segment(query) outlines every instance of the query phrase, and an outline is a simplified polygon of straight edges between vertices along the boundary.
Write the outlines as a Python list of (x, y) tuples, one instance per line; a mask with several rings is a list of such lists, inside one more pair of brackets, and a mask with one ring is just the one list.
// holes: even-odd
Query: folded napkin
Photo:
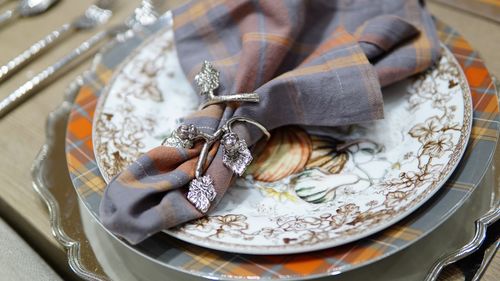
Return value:
[[(176, 49), (185, 74), (192, 80), (201, 67), (204, 60), (211, 61), (221, 73), (218, 95), (228, 95), (236, 93), (255, 92), (259, 94), (260, 103), (221, 104), (212, 105), (185, 118), (184, 124), (193, 124), (205, 132), (212, 133), (228, 119), (234, 116), (244, 116), (258, 121), (269, 130), (286, 125), (338, 126), (383, 118), (382, 87), (424, 70), (438, 59), (440, 47), (431, 17), (418, 0), (355, 0), (343, 1), (321, 0), (310, 1), (294, 0), (272, 0), (262, 1), (240, 0), (199, 0), (187, 4), (173, 11)], [(139, 158), (110, 182), (101, 201), (100, 214), (102, 222), (109, 230), (135, 244), (160, 231), (203, 216), (186, 198), (188, 184), (194, 177), (194, 172), (202, 143), (191, 149), (158, 146)], [(211, 209), (217, 205), (234, 178), (233, 172), (222, 164), (222, 149), (215, 145), (210, 151), (204, 175), (212, 176), (217, 194)], [(251, 146), (260, 138), (262, 133), (251, 125), (237, 124), (234, 131)]]

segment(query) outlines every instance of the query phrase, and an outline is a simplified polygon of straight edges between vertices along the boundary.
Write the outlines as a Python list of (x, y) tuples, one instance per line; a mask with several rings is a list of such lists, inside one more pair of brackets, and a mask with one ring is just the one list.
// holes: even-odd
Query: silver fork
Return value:
[(45, 86), (56, 78), (61, 74), (65, 67), (83, 56), (88, 54), (96, 45), (107, 39), (122, 35), (127, 34), (129, 30), (136, 30), (141, 26), (152, 24), (157, 19), (157, 15), (153, 8), (150, 0), (143, 0), (140, 7), (135, 10), (132, 16), (127, 19), (124, 23), (100, 32), (96, 34), (84, 42), (78, 47), (58, 61), (33, 77), (16, 90), (10, 94), (0, 102), (0, 119), (4, 116), (18, 105), (36, 93), (41, 88)]
[(114, 0), (98, 0), (96, 3), (88, 7), (84, 13), (84, 14), (74, 20), (73, 22), (65, 24), (53, 31), (24, 51), (19, 55), (11, 60), (6, 64), (0, 67), (0, 83), (23, 67), (25, 66), (44, 51), (52, 47), (57, 42), (66, 35), (70, 34), (70, 33), (93, 28), (107, 22), (112, 15), (111, 7), (112, 7)]

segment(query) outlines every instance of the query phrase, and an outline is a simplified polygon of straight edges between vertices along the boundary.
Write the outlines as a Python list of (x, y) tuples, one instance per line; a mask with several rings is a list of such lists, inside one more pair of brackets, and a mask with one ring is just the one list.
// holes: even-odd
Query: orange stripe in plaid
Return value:
[(483, 112), (498, 113), (499, 111), (499, 106), (498, 99), (496, 96), (492, 96), (488, 98), (488, 102), (484, 108)]
[[(103, 194), (104, 191), (106, 187), (106, 183), (101, 179), (103, 178), (93, 175), (89, 178), (86, 178), (86, 186), (90, 187), (89, 191), (97, 192), (99, 194)], [(88, 194), (91, 194), (91, 192), (86, 192), (82, 194), (85, 196)]]
[(93, 145), (92, 138), (88, 138), (84, 143), (87, 148), (88, 149), (92, 151), (93, 151)]
[(88, 119), (83, 117), (78, 117), (80, 118), (73, 118), (71, 122), (68, 125), (68, 131), (76, 137), (76, 139), (83, 139), (91, 134), (92, 130), (92, 124)]
[(218, 272), (225, 272), (226, 276), (230, 277), (235, 276), (240, 276), (246, 278), (251, 279), (255, 278), (256, 279), (260, 277), (264, 273), (269, 271), (269, 268), (258, 266), (261, 264), (258, 260), (256, 263), (246, 260), (248, 261), (246, 262), (237, 263), (237, 267), (232, 263), (228, 263), (228, 265), (221, 268), (219, 268)]
[(273, 34), (266, 33), (252, 32), (248, 32), (250, 33), (245, 33), (242, 38), (243, 42), (256, 41), (260, 44), (263, 40), (269, 43), (274, 43), (288, 47), (290, 47), (291, 46), (293, 42), (289, 40), (289, 38)]
[(393, 240), (397, 239), (401, 239), (406, 241), (410, 241), (416, 239), (423, 233), (419, 230), (407, 227), (397, 226), (395, 226), (382, 233), (383, 240), (388, 239)]
[(324, 64), (316, 65), (308, 67), (303, 67), (297, 70), (291, 71), (284, 74), (279, 77), (279, 79), (287, 79), (307, 75), (311, 75), (323, 72), (326, 72), (332, 69), (341, 68), (350, 66), (357, 65), (369, 64), (367, 58), (362, 53), (358, 52), (348, 56), (339, 58), (326, 61)]
[[(88, 116), (89, 120), (92, 120), (94, 115), (95, 110), (95, 106), (97, 102), (97, 100), (94, 94), (94, 88), (88, 85), (86, 85), (81, 88), (77, 97), (75, 101), (75, 103), (80, 105), (80, 110), (86, 112)], [(70, 115), (72, 116), (76, 115), (77, 116), (83, 114), (79, 111), (75, 111), (73, 110)]]
[(94, 90), (93, 88), (88, 85), (83, 85), (80, 89), (78, 94), (75, 100), (75, 104), (81, 104), (79, 105), (86, 104), (85, 100), (86, 101), (87, 101), (95, 99)]
[(462, 37), (454, 37), (452, 43), (453, 47), (457, 49), (472, 50), (472, 49), (468, 42)]
[[(424, 28), (421, 28), (421, 33), (418, 38), (414, 43), (414, 45), (418, 60), (416, 61), (431, 61), (432, 51), (432, 47)], [(427, 64), (421, 63), (417, 65), (415, 71), (418, 72), (424, 71), (427, 67)]]
[(493, 128), (481, 127), (473, 127), (472, 130), (471, 135), (472, 135), (474, 139), (487, 139), (494, 140), (497, 138), (498, 134), (498, 133), (497, 129)]
[(220, 67), (227, 66), (232, 66), (238, 63), (241, 53), (242, 52), (239, 52), (236, 54), (220, 60), (214, 61), (215, 64)]
[(79, 193), (84, 196), (90, 192), (88, 191), (96, 192), (102, 194), (106, 186), (106, 184), (99, 174), (97, 174), (89, 170), (85, 164), (89, 160), (81, 156), (81, 153), (77, 153), (73, 152), (66, 155), (67, 160), (69, 169), (71, 173), (78, 175), (76, 178), (82, 182), (82, 184), (79, 188)]
[(226, 261), (223, 259), (217, 254), (211, 251), (198, 251), (197, 250), (196, 255), (190, 255), (193, 259), (182, 266), (188, 270), (198, 270), (202, 269), (207, 266), (212, 267), (217, 267)]
[(316, 272), (320, 270), (329, 268), (330, 266), (329, 264), (325, 263), (324, 258), (317, 257), (306, 255), (295, 255), (289, 260), (283, 263), (283, 267), (301, 275), (307, 275)]
[(468, 79), (469, 85), (473, 87), (477, 87), (481, 86), (484, 80), (489, 78), (489, 75), (487, 70), (483, 67), (484, 68), (476, 67), (469, 67), (465, 69), (465, 73)]
[(350, 264), (358, 264), (375, 258), (380, 256), (385, 252), (382, 250), (377, 248), (369, 247), (354, 247), (349, 253), (348, 255), (344, 257), (343, 261), (346, 262)]

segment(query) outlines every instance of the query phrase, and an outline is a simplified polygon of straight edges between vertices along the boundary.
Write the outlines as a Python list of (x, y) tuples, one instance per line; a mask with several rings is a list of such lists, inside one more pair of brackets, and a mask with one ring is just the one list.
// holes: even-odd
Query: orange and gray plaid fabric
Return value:
[[(339, 126), (383, 118), (383, 106), (381, 88), (424, 70), (438, 59), (440, 47), (434, 25), (430, 16), (417, 0), (333, 1), (270, 0), (264, 1), (204, 0), (189, 3), (173, 11), (174, 21), (175, 41), (181, 64), (187, 76), (192, 79), (199, 70), (204, 59), (210, 61), (221, 71), (221, 85), (217, 95), (229, 95), (233, 93), (257, 92), (261, 103), (249, 104), (212, 105), (185, 118), (184, 123), (193, 124), (208, 133), (214, 133), (229, 117), (242, 116), (256, 120), (270, 130), (286, 125)], [(110, 182), (101, 201), (100, 213), (103, 224), (113, 232), (135, 244), (160, 231), (203, 216), (186, 198), (186, 186), (194, 178), (194, 171), (201, 145), (188, 149), (159, 146), (146, 153)], [(211, 207), (216, 206), (233, 180), (233, 172), (222, 164), (222, 150), (215, 146), (211, 152), (205, 173), (212, 177), (218, 195)], [(240, 126), (235, 129), (251, 146), (262, 136), (255, 128)]]
[[(255, 280), (259, 279), (288, 280), (329, 276), (350, 271), (355, 274), (366, 265), (375, 261), (393, 256), (419, 241), (419, 247), (428, 245), (424, 238), (454, 213), (472, 193), (490, 192), (480, 185), (485, 172), (489, 167), (494, 154), (500, 128), (499, 106), (496, 89), (488, 71), (479, 55), (460, 34), (448, 26), (439, 21), (436, 25), (441, 42), (451, 51), (459, 63), (467, 79), (471, 92), (474, 110), (474, 118), (472, 132), (466, 153), (452, 176), (436, 195), (426, 204), (400, 222), (372, 236), (341, 246), (320, 251), (291, 255), (248, 255), (223, 252), (198, 246), (172, 238), (165, 234), (158, 234), (133, 247), (135, 251), (165, 266), (193, 276), (219, 280), (232, 279)], [(139, 42), (111, 50), (111, 55), (117, 60), (103, 60), (92, 74), (86, 77), (84, 84), (80, 89), (68, 121), (66, 141), (66, 157), (72, 182), (84, 205), (96, 218), (106, 185), (97, 165), (92, 145), (92, 122), (97, 102), (117, 65), (140, 43)]]

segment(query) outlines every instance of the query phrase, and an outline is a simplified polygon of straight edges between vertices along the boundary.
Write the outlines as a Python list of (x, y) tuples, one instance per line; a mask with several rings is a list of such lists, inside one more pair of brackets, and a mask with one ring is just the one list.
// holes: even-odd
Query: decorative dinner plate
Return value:
[[(384, 90), (385, 119), (336, 129), (285, 127), (273, 131), (269, 143), (257, 145), (255, 159), (245, 175), (231, 187), (215, 210), (203, 218), (166, 231), (171, 235), (194, 244), (225, 251), (253, 254), (287, 254), (324, 249), (344, 244), (370, 235), (393, 224), (412, 212), (430, 198), (448, 179), (464, 152), (470, 133), (472, 117), (471, 95), (464, 75), (452, 54), (443, 46), (443, 55), (439, 62), (426, 72)], [(106, 182), (142, 154), (160, 144), (179, 124), (181, 119), (198, 108), (199, 99), (182, 72), (176, 55), (172, 29), (167, 28), (142, 44), (118, 68), (98, 104), (94, 120), (93, 143), (98, 166)]]
[[(382, 231), (363, 239), (341, 246), (298, 255), (251, 255), (231, 253), (213, 250), (180, 241), (165, 234), (158, 234), (135, 246), (130, 245), (115, 237), (115, 242), (155, 264), (194, 276), (222, 280), (248, 279), (283, 280), (294, 280), (315, 278), (349, 271), (373, 263), (403, 250), (434, 230), (455, 212), (477, 187), (490, 163), (498, 137), (498, 103), (495, 88), (481, 60), (462, 37), (445, 25), (438, 22), (437, 25), (441, 40), (451, 51), (463, 69), (470, 86), (474, 108), (474, 120), (471, 137), (467, 150), (463, 159), (445, 185), (421, 207), (399, 222)], [(69, 118), (66, 142), (66, 154), (70, 176), (83, 205), (98, 220), (98, 207), (106, 184), (98, 168), (92, 141), (92, 124), (97, 100), (104, 92), (105, 85), (109, 85), (111, 75), (122, 61), (143, 43), (146, 36), (138, 36), (125, 44), (121, 44), (105, 52), (91, 76), (86, 77), (77, 97)], [(161, 22), (150, 29), (158, 32), (156, 37), (167, 31), (166, 22)]]
[[(35, 160), (33, 173), (35, 188), (41, 195), (50, 208), (51, 216), (51, 224), (60, 241), (72, 241), (63, 245), (68, 248), (68, 259), (73, 269), (80, 277), (100, 281), (108, 280), (103, 276), (102, 266), (107, 275), (114, 280), (126, 281), (138, 280), (133, 276), (140, 276), (143, 281), (150, 280), (193, 281), (195, 276), (178, 272), (176, 267), (164, 267), (160, 264), (155, 264), (156, 270), (148, 266), (149, 260), (139, 253), (105, 231), (103, 226), (99, 224), (89, 208), (83, 206), (71, 184), (69, 176), (60, 170), (66, 165), (64, 155), (65, 127), (80, 78), (66, 93), (65, 101), (50, 116), (47, 123), (46, 143)], [(362, 268), (336, 277), (336, 281), (355, 280), (406, 280), (422, 280), (431, 266), (440, 256), (464, 245), (474, 232), (474, 220), (483, 215), (491, 200), (498, 197), (492, 181), (496, 178), (490, 171), (463, 206), (459, 210), (437, 229), (410, 247), (371, 266)], [(455, 272), (458, 267), (448, 267), (441, 276), (452, 276), (449, 272)], [(457, 232), (451, 238), (445, 234)], [(443, 278), (438, 280), (455, 280), (452, 278)], [(169, 240), (162, 244), (170, 244)], [(462, 231), (456, 232), (457, 227)], [(406, 261), (411, 257), (411, 262)]]

